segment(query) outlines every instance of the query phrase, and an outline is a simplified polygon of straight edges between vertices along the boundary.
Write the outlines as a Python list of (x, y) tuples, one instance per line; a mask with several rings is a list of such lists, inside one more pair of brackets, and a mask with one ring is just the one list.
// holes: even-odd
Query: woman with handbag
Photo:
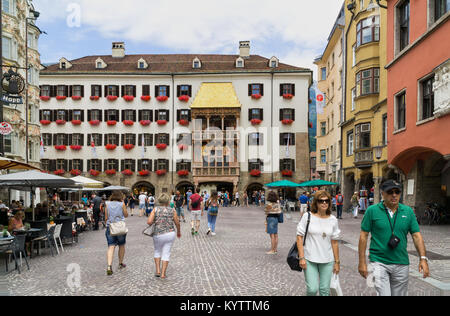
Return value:
[(170, 199), (169, 195), (163, 193), (158, 199), (159, 206), (151, 213), (147, 223), (149, 225), (155, 224), (153, 233), (154, 249), (154, 258), (156, 270), (155, 276), (165, 280), (166, 276), (166, 273), (170, 258), (171, 248), (175, 240), (175, 226), (177, 230), (176, 236), (179, 238), (181, 237), (180, 223), (175, 208), (169, 207)]
[(268, 254), (277, 254), (278, 238), (278, 223), (283, 223), (283, 216), (277, 193), (273, 191), (269, 191), (267, 199), (267, 204), (265, 205), (266, 223), (266, 232), (270, 235), (271, 241), (271, 250), (265, 253)]
[(211, 197), (207, 200), (206, 204), (208, 212), (207, 211), (208, 226), (208, 230), (206, 234), (208, 236), (211, 232), (212, 237), (216, 235), (215, 230), (215, 226), (217, 218), (218, 211), (219, 205), (218, 198), (218, 194), (216, 190), (211, 193)]
[(105, 211), (106, 231), (105, 233), (108, 245), (107, 258), (107, 275), (113, 275), (112, 265), (115, 247), (119, 246), (118, 256), (119, 258), (119, 269), (125, 268), (127, 266), (123, 263), (125, 252), (126, 234), (127, 230), (125, 224), (125, 219), (128, 215), (127, 209), (123, 201), (123, 194), (119, 191), (114, 191), (110, 198), (110, 202), (106, 202)]
[[(327, 191), (320, 190), (315, 193), (313, 201), (311, 204), (311, 216), (307, 216), (303, 216), (297, 227), (297, 245), (299, 256), (299, 263), (305, 274), (305, 278), (308, 296), (314, 296), (319, 292), (320, 296), (329, 296), (332, 274), (338, 274), (340, 270), (339, 251), (338, 241), (340, 237), (340, 231), (336, 217), (331, 214), (331, 196)], [(307, 236), (305, 240), (305, 246), (303, 246), (303, 237), (306, 231), (308, 217), (310, 218)]]

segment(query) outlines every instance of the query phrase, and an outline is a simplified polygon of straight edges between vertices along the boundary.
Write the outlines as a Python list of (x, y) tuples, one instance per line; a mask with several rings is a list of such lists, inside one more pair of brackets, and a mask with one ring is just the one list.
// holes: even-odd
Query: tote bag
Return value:
[[(302, 269), (299, 263), (299, 257), (297, 243), (295, 241), (289, 252), (287, 258), (287, 262), (291, 270), (302, 272)], [(303, 245), (305, 245), (305, 243), (309, 227), (311, 214), (308, 211), (308, 218), (307, 225), (304, 238), (303, 239)]]
[(342, 290), (340, 286), (339, 278), (337, 274), (333, 274), (330, 285), (330, 295), (333, 296), (343, 296)]
[[(111, 221), (109, 226), (110, 230), (110, 235), (113, 236), (119, 236), (127, 234), (128, 230), (126, 226), (126, 225), (125, 221), (121, 220), (114, 222)], [(108, 215), (110, 216), (109, 209), (108, 211)], [(119, 216), (114, 217), (117, 218), (121, 219), (120, 218)]]

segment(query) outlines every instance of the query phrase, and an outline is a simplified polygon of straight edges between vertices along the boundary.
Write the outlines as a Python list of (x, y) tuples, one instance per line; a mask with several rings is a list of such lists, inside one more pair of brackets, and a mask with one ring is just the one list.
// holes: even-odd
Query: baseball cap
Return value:
[(385, 192), (390, 191), (388, 190), (394, 189), (394, 188), (399, 190), (402, 191), (402, 186), (399, 182), (389, 179), (391, 180), (387, 180), (381, 184), (380, 189)]

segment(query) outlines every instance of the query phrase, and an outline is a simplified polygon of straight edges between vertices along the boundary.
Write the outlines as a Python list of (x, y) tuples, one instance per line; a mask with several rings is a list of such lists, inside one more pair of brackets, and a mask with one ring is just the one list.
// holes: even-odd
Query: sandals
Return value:
[(155, 273), (154, 277), (155, 276), (156, 277), (160, 277), (162, 275), (159, 273)]
[(109, 276), (113, 274), (112, 267), (113, 266), (108, 266), (107, 271), (107, 275)]
[(122, 263), (120, 263), (118, 268), (121, 269), (126, 268), (126, 264)]

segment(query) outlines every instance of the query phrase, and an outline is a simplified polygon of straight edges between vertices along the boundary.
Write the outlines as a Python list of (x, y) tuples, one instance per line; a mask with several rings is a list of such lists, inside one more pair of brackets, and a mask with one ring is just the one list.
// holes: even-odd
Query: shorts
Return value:
[(140, 203), (139, 205), (139, 209), (145, 209), (146, 208), (145, 203)]
[(201, 217), (201, 215), (202, 211), (200, 210), (194, 210), (192, 211), (191, 212), (191, 220), (196, 220), (200, 221)]
[(125, 235), (115, 236), (111, 236), (110, 234), (110, 230), (109, 225), (106, 230), (105, 234), (107, 241), (108, 246), (121, 246), (125, 245), (126, 241), (126, 233)]
[(184, 218), (184, 212), (183, 207), (176, 207), (176, 212), (178, 217), (183, 216)]
[(278, 217), (274, 217), (270, 216), (271, 217), (267, 217), (267, 233), (270, 234), (277, 234), (278, 232)]

